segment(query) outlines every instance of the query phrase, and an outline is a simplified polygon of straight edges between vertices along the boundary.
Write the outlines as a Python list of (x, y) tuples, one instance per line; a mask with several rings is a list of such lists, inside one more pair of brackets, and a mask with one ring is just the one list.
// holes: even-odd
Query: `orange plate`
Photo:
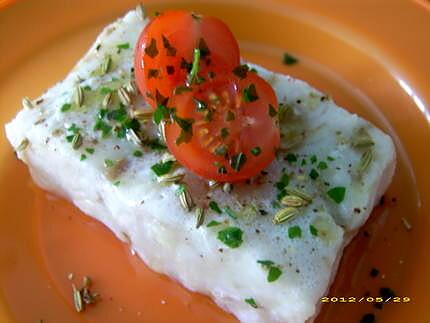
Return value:
[[(363, 295), (377, 296), (381, 287), (390, 287), (400, 296), (410, 297), (409, 303), (386, 304), (382, 311), (369, 303), (333, 303), (324, 305), (317, 322), (358, 322), (364, 313), (374, 312), (379, 322), (430, 322), (427, 308), (430, 264), (426, 245), (430, 245), (430, 195), (428, 159), (430, 155), (430, 115), (427, 105), (430, 100), (430, 45), (429, 41), (430, 17), (428, 1), (391, 0), (388, 7), (386, 0), (317, 0), (266, 1), (229, 0), (225, 1), (154, 1), (147, 3), (149, 12), (178, 7), (218, 16), (228, 23), (239, 40), (245, 57), (266, 67), (304, 79), (332, 96), (337, 103), (373, 122), (392, 136), (397, 146), (398, 166), (393, 183), (387, 192), (384, 205), (376, 207), (372, 217), (347, 249), (335, 282), (330, 291), (329, 296), (359, 298)], [(33, 184), (25, 166), (16, 160), (2, 130), (0, 137), (0, 185), (1, 189), (0, 244), (0, 321), (36, 322), (39, 318), (46, 322), (234, 322), (234, 318), (221, 310), (207, 297), (187, 291), (176, 283), (151, 271), (142, 263), (102, 225), (86, 217), (70, 204), (40, 190)], [(62, 78), (86, 50), (102, 27), (134, 5), (132, 1), (20, 1), (9, 5), (0, 0), (0, 125), (10, 120), (20, 107), (20, 98), (25, 95), (35, 97)], [(93, 277), (95, 290), (102, 294), (102, 301), (80, 314), (74, 312), (71, 295), (71, 282), (66, 277), (71, 271), (75, 274), (74, 281), (79, 284), (83, 274)], [(285, 50), (301, 58), (296, 66), (283, 66), (280, 59)], [(377, 278), (370, 278), (369, 273), (374, 266), (381, 271)], [(414, 227), (408, 232), (402, 223), (402, 216)]]

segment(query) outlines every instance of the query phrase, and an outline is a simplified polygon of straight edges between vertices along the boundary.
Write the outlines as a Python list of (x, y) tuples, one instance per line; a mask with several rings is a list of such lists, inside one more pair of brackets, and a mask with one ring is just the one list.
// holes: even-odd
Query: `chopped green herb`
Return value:
[(108, 87), (101, 87), (100, 89), (100, 93), (103, 95), (109, 94), (109, 93), (113, 92), (113, 89), (112, 89)]
[(243, 240), (243, 232), (240, 228), (236, 227), (228, 227), (218, 232), (217, 238), (222, 242), (231, 248), (236, 248), (240, 246), (242, 244)]
[(261, 264), (261, 265), (267, 269), (268, 269), (275, 264), (274, 263), (274, 262), (270, 260), (257, 260), (257, 263)]
[(228, 150), (228, 146), (226, 144), (222, 144), (218, 146), (214, 151), (215, 155), (220, 156), (225, 156), (227, 154)]
[(69, 111), (72, 107), (73, 106), (69, 103), (64, 103), (66, 104), (63, 104), (61, 108), (61, 112), (65, 112)]
[(162, 161), (158, 163), (151, 166), (151, 168), (153, 171), (157, 176), (161, 176), (166, 174), (170, 172), (174, 164), (174, 162), (170, 160), (169, 161), (163, 162)]
[(257, 92), (255, 85), (256, 84), (251, 83), (244, 89), (243, 94), (243, 98), (244, 102), (253, 102), (259, 99)]
[(223, 223), (214, 220), (210, 221), (207, 225), (207, 227), (211, 227), (220, 225)]
[(258, 306), (256, 302), (253, 298), (248, 298), (244, 300), (246, 301), (245, 302), (254, 308), (258, 308)]
[(269, 116), (273, 118), (274, 117), (277, 115), (277, 112), (275, 108), (270, 104), (269, 105)]
[(283, 58), (283, 64), (288, 65), (293, 65), (297, 63), (298, 61), (299, 60), (290, 54), (286, 53), (284, 53)]
[(240, 170), (247, 160), (246, 155), (241, 152), (231, 157), (230, 161), (230, 165), (235, 171), (239, 172)]
[(218, 205), (217, 202), (213, 201), (210, 201), (209, 203), (209, 207), (214, 211), (219, 214), (223, 213), (222, 212), (222, 211)]
[(295, 154), (289, 153), (288, 155), (287, 153), (286, 160), (289, 161), (287, 162), (291, 164), (297, 162), (297, 156)]
[(226, 138), (227, 138), (229, 134), (229, 130), (227, 128), (223, 128), (220, 130), (220, 134), (221, 138), (225, 139)]
[(312, 180), (316, 180), (319, 176), (319, 174), (314, 168), (310, 171), (309, 176)]
[(322, 161), (321, 160), (318, 164), (317, 168), (321, 170), (324, 170), (328, 168), (328, 166), (326, 162)]
[(128, 43), (121, 43), (123, 44), (119, 44), (118, 43), (117, 48), (121, 50), (123, 49), (126, 50), (124, 49), (128, 49), (130, 48), (130, 44)]
[(170, 114), (170, 109), (163, 105), (158, 105), (156, 109), (153, 114), (153, 118), (154, 122), (158, 125), (163, 120), (169, 118)]
[(257, 147), (252, 148), (251, 150), (251, 154), (255, 156), (257, 156), (261, 154), (261, 148), (257, 146)]
[(107, 168), (113, 167), (114, 166), (114, 162), (113, 161), (109, 159), (105, 159), (104, 162), (104, 166)]
[(235, 114), (230, 110), (229, 110), (226, 115), (225, 120), (227, 121), (231, 121), (235, 120)]
[(156, 138), (154, 139), (145, 139), (142, 143), (146, 146), (147, 146), (151, 149), (155, 151), (161, 151), (167, 149), (167, 147), (159, 141), (160, 140)]
[(180, 145), (181, 143), (185, 143), (190, 141), (193, 134), (192, 130), (192, 126), (195, 120), (191, 119), (181, 118), (175, 115), (173, 118), (176, 123), (178, 124), (181, 129), (181, 132), (179, 136), (176, 140), (176, 145)]
[(142, 157), (143, 155), (142, 151), (138, 150), (136, 150), (133, 152), (133, 156), (138, 157)]
[(241, 79), (244, 79), (246, 77), (249, 70), (249, 66), (245, 64), (244, 65), (240, 65), (233, 69), (233, 74), (234, 74)]
[(301, 166), (303, 166), (307, 164), (306, 158), (305, 160), (304, 158), (301, 162)]
[(223, 208), (224, 212), (230, 217), (233, 219), (237, 219), (238, 217), (237, 213), (228, 206), (227, 206)]
[(311, 163), (313, 164), (317, 162), (317, 156), (316, 155), (312, 155), (310, 158)]
[(188, 85), (191, 85), (198, 82), (195, 81), (198, 79), (199, 66), (200, 60), (200, 49), (196, 48), (195, 47), (193, 54), (193, 60), (191, 70), (188, 76), (188, 80), (187, 81)]
[(94, 148), (85, 148), (85, 151), (90, 154), (94, 154), (95, 150)]
[(296, 225), (288, 228), (288, 236), (290, 239), (299, 238), (301, 237), (302, 233), (301, 229), (300, 227)]
[(186, 186), (183, 184), (179, 184), (177, 189), (176, 190), (175, 194), (178, 196), (184, 193), (186, 189)]
[(275, 184), (275, 185), (278, 190), (282, 190), (287, 186), (288, 186), (290, 179), (288, 174), (286, 173), (284, 173), (281, 177), (280, 181), (276, 183)]
[(346, 189), (345, 187), (335, 187), (327, 191), (327, 195), (335, 202), (338, 204), (339, 204), (343, 201), (345, 197)]
[(102, 133), (102, 137), (104, 137), (108, 136), (112, 129), (112, 126), (111, 126), (102, 120), (100, 119), (98, 119), (95, 124), (94, 126), (94, 130), (97, 131), (101, 131)]
[(186, 86), (177, 86), (174, 90), (174, 94), (177, 95), (187, 92), (189, 92), (193, 90), (190, 87)]
[(146, 52), (144, 53), (152, 58), (156, 57), (158, 55), (158, 51), (156, 43), (156, 41), (153, 37), (150, 42), (149, 46), (146, 47), (144, 51)]
[(269, 272), (267, 277), (267, 281), (269, 282), (273, 282), (277, 280), (282, 274), (282, 272), (280, 268), (273, 266), (271, 268), (270, 266)]
[(318, 231), (316, 227), (312, 225), (309, 226), (310, 233), (314, 236), (318, 236)]
[(81, 154), (80, 159), (80, 161), (83, 161), (88, 158), (87, 157), (85, 154)]
[(167, 50), (167, 56), (175, 56), (177, 49), (172, 46), (167, 38), (163, 35), (162, 36), (162, 40), (164, 48)]
[(92, 90), (90, 86), (88, 85), (84, 86), (83, 89), (87, 91), (91, 91)]
[(121, 182), (119, 180), (115, 182), (112, 184), (115, 186), (119, 186)]
[(336, 159), (334, 158), (335, 157), (327, 156), (327, 160), (332, 161), (334, 161)]

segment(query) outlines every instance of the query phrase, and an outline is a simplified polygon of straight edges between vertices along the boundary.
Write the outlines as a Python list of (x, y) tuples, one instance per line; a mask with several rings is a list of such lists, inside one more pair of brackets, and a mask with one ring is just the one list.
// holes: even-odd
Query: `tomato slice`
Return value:
[(221, 72), (229, 72), (240, 63), (240, 56), (238, 44), (233, 34), (223, 22), (214, 17), (197, 15), (193, 13), (181, 11), (168, 11), (154, 18), (144, 29), (137, 43), (135, 55), (135, 74), (137, 83), (140, 90), (152, 107), (165, 103), (176, 87), (184, 84), (190, 71), (193, 60), (193, 53), (195, 48), (200, 48), (199, 78), (207, 79)]
[(244, 78), (240, 79), (232, 74), (220, 76), (193, 88), (193, 92), (187, 92), (173, 96), (169, 102), (169, 106), (175, 109), (174, 121), (167, 123), (165, 127), (167, 144), (169, 149), (181, 164), (202, 177), (223, 182), (236, 182), (256, 175), (271, 163), (279, 146), (280, 138), (279, 129), (277, 122), (278, 103), (272, 87), (264, 80), (254, 73), (248, 72)]

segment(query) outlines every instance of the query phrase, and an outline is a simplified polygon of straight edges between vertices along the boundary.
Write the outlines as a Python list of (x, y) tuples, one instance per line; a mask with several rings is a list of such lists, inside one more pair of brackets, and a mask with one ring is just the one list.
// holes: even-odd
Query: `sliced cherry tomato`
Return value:
[(207, 79), (221, 72), (229, 72), (240, 63), (240, 56), (238, 44), (234, 36), (226, 25), (217, 18), (197, 15), (189, 12), (177, 11), (169, 11), (155, 17), (144, 29), (137, 43), (135, 55), (135, 73), (138, 86), (142, 94), (154, 108), (159, 104), (165, 103), (167, 98), (171, 96), (174, 89), (184, 84), (191, 69), (194, 57), (193, 53), (196, 48), (200, 49), (199, 78)]
[(275, 94), (271, 86), (264, 80), (254, 73), (248, 72), (243, 80), (233, 75), (222, 75), (193, 88), (193, 92), (187, 92), (173, 96), (169, 102), (169, 107), (174, 108), (174, 114), (173, 121), (167, 123), (165, 127), (167, 144), (169, 149), (181, 164), (202, 177), (223, 182), (233, 182), (246, 179), (257, 174), (271, 163), (279, 146), (280, 138), (277, 116), (278, 106)]

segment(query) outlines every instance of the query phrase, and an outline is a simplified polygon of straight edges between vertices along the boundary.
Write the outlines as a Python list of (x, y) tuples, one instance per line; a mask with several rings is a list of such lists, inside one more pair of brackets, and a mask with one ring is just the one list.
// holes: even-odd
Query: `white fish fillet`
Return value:
[[(195, 214), (183, 210), (176, 194), (177, 185), (161, 185), (149, 167), (161, 160), (161, 154), (147, 147), (141, 148), (144, 156), (136, 157), (132, 154), (138, 147), (132, 142), (112, 135), (102, 139), (100, 132), (93, 130), (102, 98), (100, 88), (107, 85), (113, 88), (129, 79), (132, 65), (133, 47), (140, 32), (146, 22), (133, 10), (105, 29), (90, 50), (65, 79), (42, 95), (35, 108), (21, 110), (13, 121), (6, 125), (6, 133), (19, 158), (27, 164), (35, 181), (45, 189), (67, 198), (87, 214), (104, 223), (122, 240), (128, 242), (148, 266), (175, 279), (189, 289), (209, 295), (218, 304), (244, 322), (312, 322), (319, 310), (321, 297), (326, 293), (334, 276), (345, 245), (366, 220), (375, 204), (390, 183), (395, 167), (395, 150), (391, 138), (359, 117), (336, 106), (334, 102), (304, 82), (254, 66), (260, 75), (272, 84), (280, 102), (290, 106), (290, 115), (282, 126), (286, 135), (282, 144), (298, 143), (288, 151), (298, 156), (298, 162), (287, 162), (283, 153), (267, 170), (268, 174), (253, 180), (251, 184), (235, 185), (231, 194), (218, 189), (209, 191), (206, 182), (180, 168), (174, 172), (186, 172), (185, 180), (196, 203), (200, 205), (207, 204), (209, 198), (217, 202), (220, 207), (228, 206), (241, 215), (236, 220), (207, 209), (205, 223), (197, 230)], [(288, 186), (298, 188), (312, 196), (312, 203), (300, 209), (300, 215), (289, 223), (276, 225), (271, 222), (277, 206), (273, 202), (279, 192), (275, 185), (284, 172), (288, 172), (290, 180)], [(359, 176), (357, 169), (365, 149), (351, 146), (358, 130), (364, 128), (374, 142), (372, 159), (365, 171)], [(217, 239), (217, 232), (229, 225), (239, 227), (243, 232), (243, 244), (233, 250)], [(84, 106), (80, 108), (73, 105), (70, 111), (61, 112), (62, 105), (73, 101), (75, 83), (91, 87), (92, 91), (84, 90)], [(272, 260), (283, 272), (275, 282), (267, 282), (268, 271), (256, 260)], [(75, 150), (65, 137), (73, 133), (67, 130), (73, 124), (79, 127), (83, 140), (82, 145)], [(346, 188), (345, 200), (337, 205), (327, 194), (327, 190), (337, 186)], [(98, 76), (96, 72), (107, 55), (111, 55), (112, 63), (106, 75)], [(295, 225), (301, 227), (301, 237), (290, 238), (287, 230)], [(143, 124), (143, 132), (148, 136), (155, 133), (153, 124)], [(220, 226), (206, 227), (211, 220), (224, 221)], [(130, 43), (131, 48), (118, 51), (117, 44)], [(320, 176), (315, 180), (310, 179), (309, 174), (314, 168)], [(254, 308), (243, 300), (253, 298), (259, 308)], [(21, 150), (17, 148), (27, 138), (29, 146)], [(106, 160), (113, 160), (114, 166), (106, 168)], [(318, 231), (317, 235), (311, 234), (310, 225)], [(94, 153), (88, 152), (85, 148), (95, 148)], [(312, 163), (312, 155), (316, 156), (318, 162)], [(302, 158), (308, 161), (302, 166)]]

